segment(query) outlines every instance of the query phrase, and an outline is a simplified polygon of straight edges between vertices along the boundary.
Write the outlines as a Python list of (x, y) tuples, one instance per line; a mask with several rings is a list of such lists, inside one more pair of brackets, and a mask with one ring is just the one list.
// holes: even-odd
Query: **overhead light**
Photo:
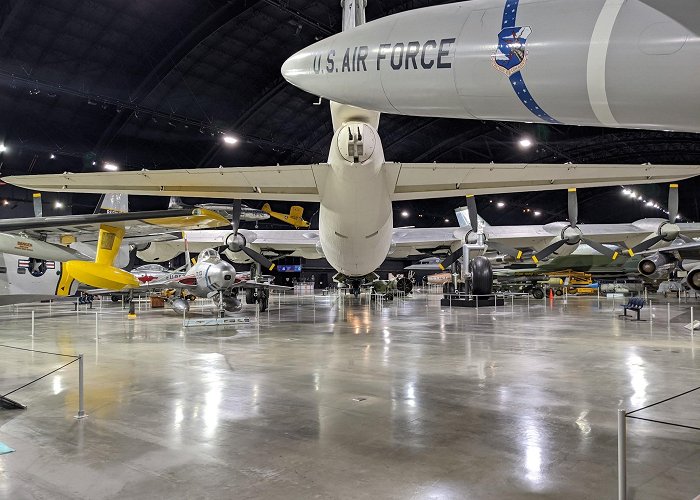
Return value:
[(541, 212), (539, 211), (535, 211), (534, 214), (534, 216), (538, 216), (537, 217), (541, 216)]
[(51, 160), (55, 159), (55, 155), (53, 154), (51, 154), (50, 157), (50, 159), (53, 159)]
[(11, 203), (7, 200), (4, 200), (3, 203), (4, 206), (6, 206), (10, 204)]
[(111, 163), (105, 163), (104, 165), (104, 169), (110, 171), (116, 171), (120, 168), (115, 164)]
[(445, 219), (444, 220), (445, 223), (450, 223), (450, 219), (447, 218)]
[(231, 136), (226, 135), (228, 136), (224, 136), (223, 139), (224, 143), (231, 145), (238, 143), (240, 141), (236, 138)]
[(409, 217), (409, 212), (405, 210), (401, 212), (401, 216), (405, 218)]
[(625, 195), (630, 195), (631, 191), (628, 189), (623, 189), (622, 192)]
[(532, 146), (533, 144), (532, 140), (528, 138), (524, 138), (519, 141), (519, 145), (523, 148), (528, 148)]
[(498, 202), (497, 205), (498, 208), (503, 208), (505, 205), (505, 203), (503, 202)]
[(648, 201), (646, 204), (646, 206), (651, 207), (655, 206), (654, 205), (653, 201)]
[(60, 209), (64, 207), (64, 204), (60, 201), (56, 201), (54, 205), (54, 206), (56, 209)]
[(93, 161), (92, 164), (94, 166), (96, 166), (96, 161)]
[(3, 144), (0, 144), (0, 153), (5, 152), (7, 151), (7, 147)]

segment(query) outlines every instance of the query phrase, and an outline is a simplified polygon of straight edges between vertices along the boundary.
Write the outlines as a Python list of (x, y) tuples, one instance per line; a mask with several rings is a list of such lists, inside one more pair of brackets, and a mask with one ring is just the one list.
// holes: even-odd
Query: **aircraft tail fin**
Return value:
[(341, 0), (341, 5), (343, 9), (343, 20), (342, 31), (346, 31), (366, 23), (366, 17), (365, 12), (367, 4), (367, 0)]
[(265, 203), (262, 208), (261, 210), (266, 213), (270, 214), (272, 211), (271, 207), (269, 203)]
[[(459, 227), (471, 227), (469, 220), (469, 211), (468, 207), (460, 207), (455, 209), (455, 213), (457, 218)], [(486, 227), (489, 225), (481, 216), (477, 215), (477, 218), (480, 226)]]
[(186, 207), (186, 206), (183, 202), (181, 197), (177, 196), (171, 196), (169, 200), (168, 210), (169, 209), (177, 209)]
[(95, 213), (129, 213), (128, 200), (128, 195), (124, 194), (110, 193), (102, 195)]
[(92, 287), (115, 290), (138, 287), (139, 281), (130, 273), (114, 266), (115, 259), (119, 253), (121, 245), (125, 232), (124, 228), (102, 224), (100, 227), (97, 245), (97, 252), (95, 261), (91, 262), (78, 261), (74, 260), (65, 262), (62, 268), (62, 273), (57, 292), (58, 296), (66, 296), (70, 294), (71, 283), (75, 280)]

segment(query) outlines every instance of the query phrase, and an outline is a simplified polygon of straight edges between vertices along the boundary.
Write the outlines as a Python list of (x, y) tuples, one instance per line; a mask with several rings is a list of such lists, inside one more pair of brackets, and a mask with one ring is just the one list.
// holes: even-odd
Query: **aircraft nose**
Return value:
[(298, 87), (300, 86), (301, 80), (305, 72), (303, 69), (303, 62), (305, 58), (304, 50), (302, 50), (289, 57), (283, 64), (281, 70), (282, 76), (291, 84)]

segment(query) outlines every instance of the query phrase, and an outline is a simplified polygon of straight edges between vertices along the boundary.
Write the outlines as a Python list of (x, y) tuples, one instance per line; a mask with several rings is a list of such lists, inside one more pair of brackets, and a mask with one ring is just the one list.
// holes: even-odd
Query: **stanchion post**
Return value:
[(34, 337), (35, 329), (35, 312), (33, 309), (31, 312), (31, 337)]
[(695, 336), (694, 335), (694, 307), (691, 307), (690, 311), (691, 313), (690, 315), (691, 319), (691, 323), (690, 321), (691, 327), (691, 337)]
[(618, 420), (617, 418), (618, 428), (618, 500), (626, 500), (627, 495), (626, 476), (626, 409), (618, 409)]
[(79, 371), (79, 409), (78, 413), (75, 418), (78, 419), (83, 419), (87, 417), (87, 416), (84, 410), (84, 381), (83, 360), (84, 358), (82, 353), (78, 355)]
[(670, 303), (671, 302), (667, 303), (667, 322), (670, 326)]

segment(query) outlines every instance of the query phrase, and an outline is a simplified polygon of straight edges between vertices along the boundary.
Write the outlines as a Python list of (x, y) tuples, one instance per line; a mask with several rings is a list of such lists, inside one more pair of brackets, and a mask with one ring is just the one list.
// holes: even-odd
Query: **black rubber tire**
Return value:
[(121, 301), (121, 297), (117, 295), (111, 295), (111, 301), (115, 303), (119, 302)]
[(543, 289), (538, 287), (534, 287), (531, 291), (532, 296), (536, 299), (540, 300), (544, 298), (545, 297), (545, 293)]
[(251, 305), (255, 304), (256, 303), (255, 290), (251, 288), (250, 289), (246, 289), (245, 294), (245, 298), (246, 304)]
[(260, 312), (264, 312), (268, 309), (269, 301), (268, 296), (264, 296), (260, 298), (259, 302), (260, 308)]
[(555, 295), (558, 296), (562, 296), (564, 294), (563, 290), (559, 288), (555, 290)]
[(472, 293), (476, 295), (491, 295), (493, 288), (493, 272), (490, 261), (485, 257), (479, 256), (471, 260), (469, 265), (472, 278), (471, 277), (472, 285)]

